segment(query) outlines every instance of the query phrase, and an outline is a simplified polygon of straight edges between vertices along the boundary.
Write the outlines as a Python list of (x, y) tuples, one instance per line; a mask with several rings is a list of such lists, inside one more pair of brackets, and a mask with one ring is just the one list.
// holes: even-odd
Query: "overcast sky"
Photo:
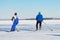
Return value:
[(21, 18), (35, 18), (39, 11), (42, 13), (43, 17), (52, 17), (56, 18), (54, 17), (60, 18), (60, 0), (0, 0), (0, 19), (10, 19), (14, 14), (16, 11), (18, 13), (18, 17)]

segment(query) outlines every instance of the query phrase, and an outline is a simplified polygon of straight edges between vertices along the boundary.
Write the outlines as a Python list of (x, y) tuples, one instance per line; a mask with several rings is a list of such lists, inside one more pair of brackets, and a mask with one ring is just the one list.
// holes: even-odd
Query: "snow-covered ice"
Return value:
[[(0, 40), (60, 40), (60, 20), (44, 20), (44, 21), (46, 24), (43, 23), (42, 26), (42, 30), (35, 31), (35, 27), (36, 21), (34, 20), (20, 20), (18, 25), (17, 26), (17, 30), (19, 30), (19, 32), (15, 31), (16, 32), (7, 32), (5, 31), (9, 31), (11, 27), (12, 23), (12, 21), (0, 21)], [(54, 30), (52, 31), (47, 27), (51, 27), (50, 28)]]

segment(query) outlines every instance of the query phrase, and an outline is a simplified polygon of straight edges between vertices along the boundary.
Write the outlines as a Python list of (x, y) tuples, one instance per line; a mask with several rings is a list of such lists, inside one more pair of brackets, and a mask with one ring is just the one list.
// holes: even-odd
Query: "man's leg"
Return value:
[(42, 22), (39, 22), (39, 28), (41, 31), (41, 28)]
[(17, 24), (13, 24), (11, 30), (11, 31), (15, 31), (16, 25)]
[(36, 23), (36, 32), (38, 29), (38, 20)]

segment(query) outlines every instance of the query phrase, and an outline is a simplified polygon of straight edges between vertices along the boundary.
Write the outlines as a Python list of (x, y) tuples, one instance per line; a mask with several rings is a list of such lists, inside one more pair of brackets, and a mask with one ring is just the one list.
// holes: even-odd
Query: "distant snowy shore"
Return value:
[[(36, 20), (21, 20), (20, 19), (19, 24), (35, 24), (36, 22)], [(47, 24), (60, 24), (60, 20), (45, 20), (42, 22), (45, 22)], [(2, 21), (1, 19), (0, 24), (12, 24), (12, 21), (8, 20)]]

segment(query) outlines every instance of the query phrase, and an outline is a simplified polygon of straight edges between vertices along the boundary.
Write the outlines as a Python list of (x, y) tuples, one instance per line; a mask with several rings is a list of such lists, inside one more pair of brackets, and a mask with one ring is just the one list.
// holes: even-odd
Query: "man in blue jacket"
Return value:
[(41, 13), (39, 12), (37, 16), (36, 17), (36, 22), (37, 20), (36, 25), (36, 32), (38, 29), (38, 25), (39, 23), (39, 28), (41, 31), (42, 20), (43, 22), (43, 17)]
[(11, 20), (13, 21), (13, 25), (12, 26), (11, 31), (15, 31), (16, 27), (17, 23), (18, 25), (19, 20), (17, 16), (17, 13), (15, 13)]

